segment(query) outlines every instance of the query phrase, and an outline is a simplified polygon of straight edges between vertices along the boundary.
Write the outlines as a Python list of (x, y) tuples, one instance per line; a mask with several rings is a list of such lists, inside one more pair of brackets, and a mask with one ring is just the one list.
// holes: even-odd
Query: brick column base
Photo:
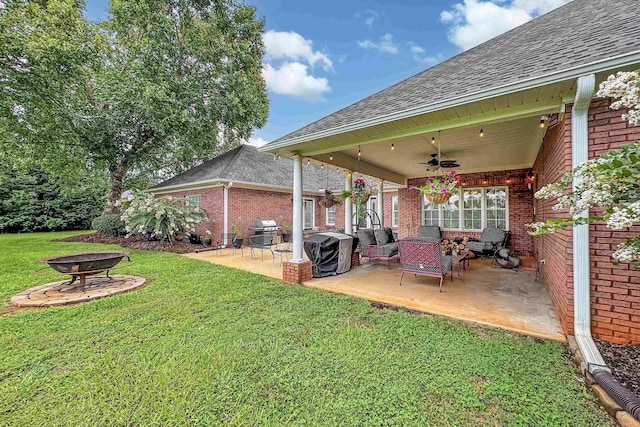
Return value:
[(312, 262), (308, 260), (300, 262), (295, 262), (287, 261), (283, 262), (283, 281), (288, 284), (300, 284), (313, 278), (312, 271)]
[(360, 266), (360, 254), (359, 250), (357, 250), (352, 254), (351, 267), (355, 267)]

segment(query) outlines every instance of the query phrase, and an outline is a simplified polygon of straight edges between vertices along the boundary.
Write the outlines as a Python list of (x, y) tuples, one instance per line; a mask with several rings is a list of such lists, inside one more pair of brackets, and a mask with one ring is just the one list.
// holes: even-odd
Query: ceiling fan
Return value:
[[(425, 166), (428, 171), (437, 171), (440, 167), (447, 169), (460, 167), (460, 166), (455, 159), (451, 159), (442, 153), (440, 149), (440, 136), (438, 139), (438, 153), (431, 154), (431, 159), (425, 162), (418, 162)], [(437, 133), (440, 135), (440, 132)], [(445, 158), (441, 158), (444, 156)]]
[(426, 162), (420, 162), (418, 163), (426, 166), (427, 170), (434, 171), (441, 167), (447, 169), (460, 167), (456, 160), (452, 159), (442, 159), (441, 154), (433, 153), (430, 160)]

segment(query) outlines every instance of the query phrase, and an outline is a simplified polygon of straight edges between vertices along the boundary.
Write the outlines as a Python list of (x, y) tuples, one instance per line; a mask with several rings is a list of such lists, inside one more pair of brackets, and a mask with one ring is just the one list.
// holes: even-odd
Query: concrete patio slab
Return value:
[[(456, 267), (453, 283), (449, 278), (445, 281), (442, 294), (438, 289), (439, 279), (435, 278), (406, 274), (401, 287), (399, 284), (400, 266), (393, 260), (390, 271), (384, 262), (367, 262), (342, 275), (316, 279), (303, 283), (308, 287), (353, 296), (400, 307), (464, 320), (501, 328), (536, 337), (562, 342), (566, 340), (555, 314), (544, 283), (535, 279), (533, 271), (516, 271), (491, 268), (489, 260), (475, 259), (470, 261), (470, 266), (458, 276)], [(272, 262), (271, 255), (266, 253), (264, 261), (258, 256), (251, 259), (245, 249), (245, 256), (231, 255), (231, 250), (224, 250), (184, 255), (192, 258), (206, 260), (213, 263), (245, 270), (277, 279), (283, 278), (279, 256)]]

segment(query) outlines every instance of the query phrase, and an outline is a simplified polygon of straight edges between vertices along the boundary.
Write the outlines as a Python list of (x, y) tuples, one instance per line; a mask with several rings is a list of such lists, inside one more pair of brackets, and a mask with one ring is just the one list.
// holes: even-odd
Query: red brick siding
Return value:
[[(567, 334), (573, 334), (573, 283), (572, 232), (568, 230), (562, 230), (552, 234), (534, 237), (534, 255), (539, 262), (544, 259), (545, 263), (540, 265), (540, 270), (544, 279), (561, 325)], [(534, 165), (536, 177), (534, 185), (536, 190), (550, 183), (557, 182), (564, 172), (571, 169), (571, 151), (570, 114), (566, 114), (563, 122), (551, 121)], [(555, 201), (538, 200), (534, 199), (535, 221), (544, 221), (548, 219), (564, 217), (568, 213), (552, 210)]]
[[(527, 188), (526, 179), (529, 169), (517, 169), (519, 170), (498, 171), (486, 172), (461, 175), (461, 186), (467, 188), (497, 186), (505, 186), (509, 188), (509, 227), (511, 234), (510, 247), (524, 256), (531, 256), (533, 252), (533, 240), (524, 224), (531, 222), (533, 217), (533, 192)], [(399, 193), (399, 233), (401, 237), (417, 234), (418, 227), (421, 223), (421, 203), (420, 194), (417, 190), (401, 189)], [(479, 237), (481, 232), (461, 231), (445, 231), (445, 237), (449, 238), (462, 236)], [(421, 185), (425, 178), (410, 179), (408, 185)]]
[[(591, 224), (590, 229), (591, 304), (593, 334), (600, 338), (612, 342), (625, 344), (630, 343), (640, 343), (640, 267), (626, 263), (615, 265), (611, 262), (611, 256), (618, 244), (640, 233), (640, 226), (614, 231), (602, 224)], [(589, 158), (595, 157), (611, 149), (640, 139), (640, 127), (630, 125), (621, 119), (622, 112), (609, 109), (609, 100), (597, 100), (591, 104), (589, 112)]]
[[(613, 265), (610, 257), (617, 245), (628, 237), (640, 233), (640, 227), (636, 226), (626, 230), (614, 231), (600, 223), (590, 225), (590, 253), (592, 333), (598, 338), (617, 343), (640, 343), (640, 271), (637, 266), (626, 264)], [(536, 259), (545, 259), (547, 263), (540, 268), (562, 325), (567, 334), (573, 334), (573, 303), (572, 244), (571, 231), (559, 231), (554, 234), (537, 237), (535, 241)], [(589, 114), (589, 157), (593, 158), (611, 149), (640, 139), (640, 127), (633, 127), (621, 120), (622, 111), (610, 110), (608, 100), (597, 100), (591, 103)], [(537, 187), (557, 181), (563, 172), (571, 168), (571, 116), (567, 113), (562, 123), (550, 128), (535, 164), (538, 177)], [(558, 212), (551, 209), (554, 201), (535, 201), (537, 221), (566, 216), (566, 212)]]

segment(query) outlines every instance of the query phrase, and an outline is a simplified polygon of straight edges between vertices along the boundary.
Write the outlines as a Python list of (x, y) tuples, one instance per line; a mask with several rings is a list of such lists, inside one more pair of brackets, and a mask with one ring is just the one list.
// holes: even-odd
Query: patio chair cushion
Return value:
[(357, 234), (358, 238), (361, 249), (366, 253), (368, 246), (375, 245), (377, 244), (375, 236), (374, 230), (370, 229), (358, 229)]
[(375, 230), (375, 236), (378, 244), (380, 245), (384, 245), (388, 243), (394, 243), (395, 241), (391, 228), (387, 227)]
[(375, 249), (375, 255), (382, 256), (392, 256), (398, 253), (398, 244), (394, 242), (393, 243), (389, 243), (382, 245), (378, 245), (374, 247)]
[(425, 226), (418, 226), (418, 233), (419, 237), (431, 239), (441, 241), (443, 237), (442, 232), (439, 226), (435, 225), (429, 225)]
[(502, 242), (505, 238), (506, 231), (495, 227), (488, 227), (483, 230), (479, 241), (497, 243)]

